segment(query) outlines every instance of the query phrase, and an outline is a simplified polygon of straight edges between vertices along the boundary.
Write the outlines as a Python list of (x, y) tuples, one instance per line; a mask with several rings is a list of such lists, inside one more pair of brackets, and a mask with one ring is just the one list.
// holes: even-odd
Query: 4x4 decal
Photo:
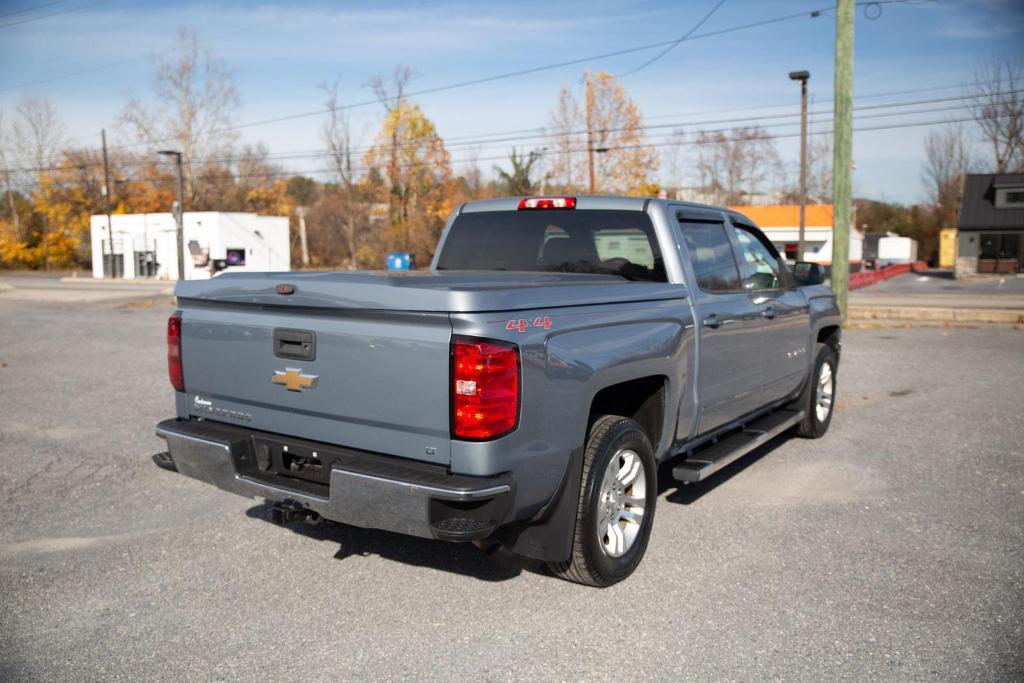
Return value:
[(553, 326), (550, 317), (538, 317), (531, 321), (524, 319), (510, 320), (506, 322), (506, 330), (516, 330), (523, 334), (528, 328), (535, 327), (539, 327), (548, 330)]

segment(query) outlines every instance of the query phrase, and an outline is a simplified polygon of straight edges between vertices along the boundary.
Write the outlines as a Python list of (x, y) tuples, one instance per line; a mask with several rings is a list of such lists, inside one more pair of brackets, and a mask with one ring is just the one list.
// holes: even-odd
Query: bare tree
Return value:
[(17, 209), (12, 180), (13, 170), (11, 166), (13, 160), (8, 152), (11, 135), (6, 124), (4, 111), (0, 108), (0, 173), (3, 177), (4, 187), (15, 236), (20, 240), (21, 234), (20, 218)]
[(583, 121), (580, 105), (568, 85), (562, 85), (557, 106), (550, 114), (547, 131), (551, 136), (551, 149), (547, 154), (549, 161), (547, 165), (549, 178), (560, 190), (570, 192), (584, 185), (586, 168), (585, 129), (581, 132)]
[(964, 178), (971, 168), (970, 146), (965, 130), (959, 126), (952, 124), (945, 129), (930, 132), (925, 139), (925, 163), (922, 175), (931, 197), (932, 209), (939, 227), (950, 227), (955, 225), (959, 214), (962, 198)]
[[(329, 111), (321, 129), (321, 137), (329, 153), (329, 164), (338, 184), (335, 201), (325, 203), (324, 207), (325, 211), (335, 206), (340, 210), (351, 268), (359, 269), (358, 224), (364, 222), (367, 215), (365, 204), (360, 199), (352, 163), (353, 151), (353, 141), (349, 119), (339, 101), (339, 87), (337, 82), (331, 83), (324, 82), (319, 86), (326, 94), (325, 107)], [(398, 78), (396, 69), (398, 97), (402, 97), (405, 81)], [(385, 100), (383, 94), (379, 94), (383, 103)], [(324, 216), (322, 211), (321, 218), (329, 218)], [(374, 86), (375, 92), (379, 88)]]
[(461, 174), (469, 198), (477, 199), (482, 197), (485, 184), (483, 173), (479, 165), (479, 160), (481, 149), (481, 145), (474, 145), (467, 148), (465, 152), (466, 155)]
[(349, 185), (354, 182), (352, 163), (352, 140), (350, 122), (344, 109), (339, 103), (339, 86), (337, 82), (330, 83), (322, 82), (319, 87), (326, 94), (325, 105), (327, 112), (327, 117), (321, 127), (321, 138), (327, 148), (331, 170), (340, 184)]
[(728, 131), (703, 131), (697, 134), (697, 168), (702, 184), (715, 203), (726, 204), (740, 204), (748, 202), (755, 195), (767, 193), (769, 183), (776, 178), (780, 170), (780, 162), (774, 138), (761, 127), (735, 129)]
[(376, 74), (369, 79), (368, 84), (372, 89), (385, 110), (389, 112), (400, 104), (405, 97), (406, 90), (414, 75), (411, 67), (404, 65), (397, 65), (390, 76)]
[(155, 61), (156, 71), (153, 83), (154, 104), (148, 105), (132, 94), (121, 114), (121, 121), (132, 129), (137, 138), (153, 147), (176, 147), (182, 152), (188, 183), (188, 193), (191, 198), (198, 192), (195, 160), (206, 160), (229, 152), (238, 135), (229, 129), (234, 120), (240, 100), (232, 75), (222, 60), (215, 57), (210, 49), (200, 44), (194, 31), (182, 27), (178, 33), (178, 45), (175, 53)]
[(63, 142), (64, 127), (52, 102), (47, 98), (42, 96), (26, 95), (19, 100), (14, 109), (14, 119), (12, 123), (12, 143), (20, 163), (40, 170), (46, 168), (52, 164)]
[(1012, 60), (993, 57), (990, 61), (977, 67), (973, 73), (972, 82), (965, 89), (965, 95), (969, 98), (972, 114), (980, 129), (984, 139), (992, 150), (996, 173), (1019, 172), (1024, 171), (1024, 95), (1018, 87), (1024, 77), (1024, 66), (1019, 59)]
[(826, 203), (831, 203), (833, 187), (833, 158), (832, 137), (828, 135), (811, 135), (807, 146), (808, 157), (807, 190), (809, 202)]
[[(47, 97), (27, 95), (21, 98), (15, 106), (7, 137), (0, 146), (0, 156), (0, 164), (3, 168), (5, 187), (15, 235), (20, 239), (26, 238), (18, 211), (14, 191), (18, 189), (29, 191), (37, 186), (39, 176), (57, 161), (57, 157), (63, 144), (64, 128), (54, 105)], [(49, 228), (45, 215), (42, 219), (43, 240), (45, 244)], [(44, 265), (48, 265), (48, 252), (44, 257)]]
[[(832, 188), (832, 150), (831, 137), (824, 135), (812, 135), (808, 137), (807, 154), (807, 200), (810, 204), (831, 202)], [(799, 202), (800, 195), (799, 182), (799, 160), (788, 168), (782, 195), (783, 200), (794, 203)]]
[(680, 198), (681, 187), (687, 182), (690, 171), (694, 166), (690, 157), (690, 147), (687, 143), (687, 136), (685, 131), (681, 129), (674, 129), (670, 135), (669, 141), (661, 156), (666, 160), (664, 177), (666, 181), (665, 191), (669, 193), (669, 197)]
[(378, 74), (370, 78), (369, 84), (385, 110), (385, 125), (388, 129), (386, 174), (389, 211), (389, 224), (392, 232), (403, 235), (403, 247), (408, 248), (408, 209), (411, 197), (411, 189), (403, 184), (403, 175), (400, 162), (403, 128), (405, 124), (403, 114), (406, 102), (406, 89), (413, 76), (412, 69), (406, 65), (397, 65), (389, 78)]

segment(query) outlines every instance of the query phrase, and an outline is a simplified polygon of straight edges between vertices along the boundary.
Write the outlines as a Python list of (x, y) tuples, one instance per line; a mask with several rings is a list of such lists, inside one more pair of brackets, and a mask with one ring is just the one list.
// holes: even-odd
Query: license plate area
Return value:
[(330, 472), (332, 464), (341, 457), (341, 452), (303, 441), (260, 436), (253, 436), (250, 450), (248, 456), (238, 463), (240, 474), (272, 483), (286, 484), (286, 480), (307, 482), (322, 486), (321, 493), (325, 493), (330, 483)]

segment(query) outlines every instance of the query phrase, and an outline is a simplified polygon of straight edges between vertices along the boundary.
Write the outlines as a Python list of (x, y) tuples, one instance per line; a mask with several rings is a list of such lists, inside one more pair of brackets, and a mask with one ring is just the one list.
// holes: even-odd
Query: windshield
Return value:
[(591, 210), (535, 210), (470, 213), (458, 216), (450, 229), (437, 264), (437, 270), (468, 270), (557, 272), (615, 275), (631, 280), (666, 282), (666, 274), (653, 227), (647, 214), (637, 211)]

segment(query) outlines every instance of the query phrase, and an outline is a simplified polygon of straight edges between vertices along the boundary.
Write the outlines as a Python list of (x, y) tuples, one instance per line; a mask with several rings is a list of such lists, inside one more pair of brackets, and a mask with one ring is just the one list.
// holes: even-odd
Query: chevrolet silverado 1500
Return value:
[(840, 344), (839, 311), (816, 265), (798, 263), (792, 270), (758, 228), (743, 215), (720, 208), (660, 199), (588, 196), (511, 198), (465, 203), (448, 220), (429, 271), (236, 273), (176, 285), (178, 309), (167, 322), (169, 374), (175, 390), (176, 416), (156, 427), (168, 450), (154, 457), (162, 466), (234, 493), (269, 500), (277, 521), (316, 518), (435, 539), (501, 544), (516, 553), (547, 562), (554, 575), (601, 587), (628, 577), (645, 553), (655, 512), (659, 470), (684, 483), (699, 481), (787, 429), (808, 438), (823, 436), (832, 418)]

